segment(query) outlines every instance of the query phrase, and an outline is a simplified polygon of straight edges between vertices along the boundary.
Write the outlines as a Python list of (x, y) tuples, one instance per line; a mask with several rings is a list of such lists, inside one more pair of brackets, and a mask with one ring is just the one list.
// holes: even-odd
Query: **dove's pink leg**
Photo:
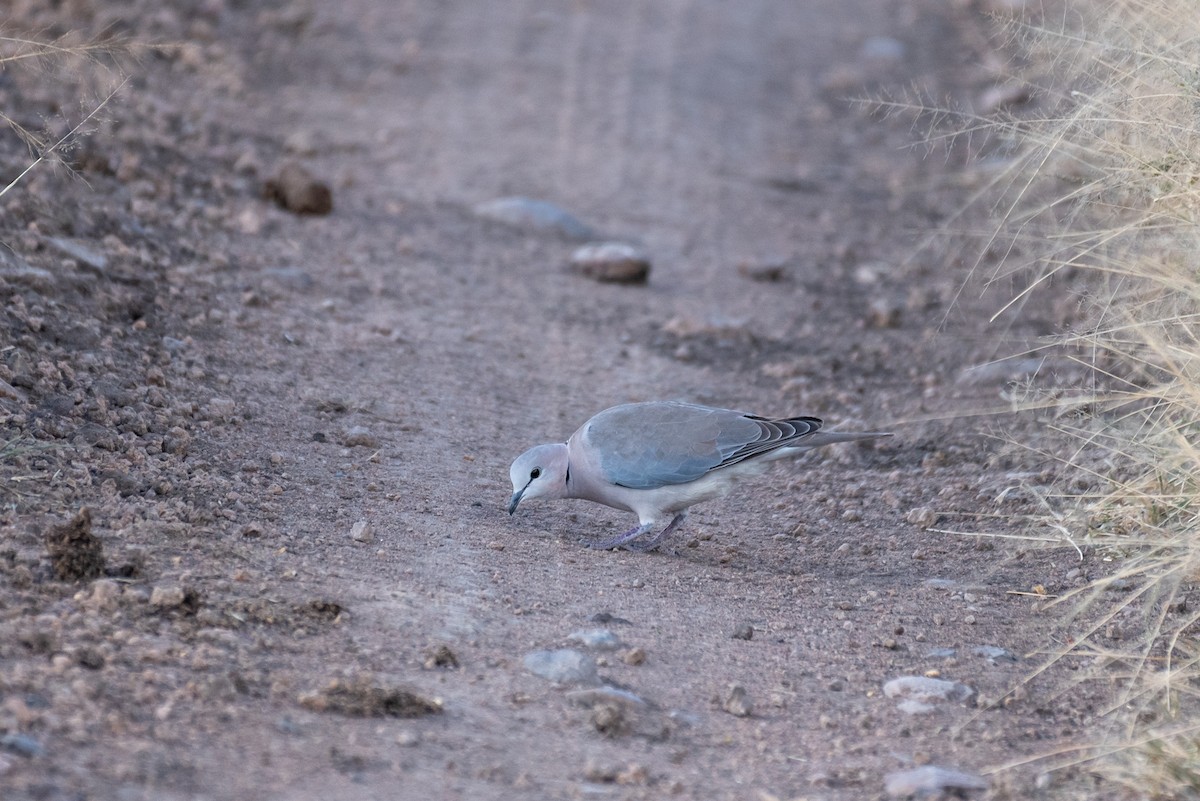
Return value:
[(651, 524), (647, 523), (646, 525), (640, 525), (614, 537), (608, 537), (607, 540), (584, 540), (583, 543), (589, 548), (594, 548), (597, 550), (607, 550), (611, 548), (619, 548), (626, 545), (640, 537), (649, 534)]
[(686, 517), (686, 511), (677, 514), (671, 522), (660, 532), (647, 539), (627, 542), (624, 547), (632, 551), (644, 552), (651, 551), (659, 547), (662, 543), (671, 533), (677, 529)]
[(605, 550), (624, 546), (636, 539), (648, 533), (651, 529), (651, 524), (646, 524), (634, 528), (619, 535), (608, 539), (591, 541), (585, 540), (584, 543), (589, 548)]

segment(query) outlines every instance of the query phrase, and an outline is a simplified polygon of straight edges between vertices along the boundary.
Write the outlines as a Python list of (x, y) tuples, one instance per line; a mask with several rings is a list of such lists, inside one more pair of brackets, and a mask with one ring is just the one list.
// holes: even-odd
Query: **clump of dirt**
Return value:
[(443, 643), (427, 649), (424, 665), (426, 669), (444, 668), (445, 669), (458, 669), (460, 664), (457, 656), (451, 648)]
[(297, 214), (325, 215), (331, 213), (333, 207), (331, 190), (328, 185), (318, 180), (305, 168), (293, 162), (287, 162), (279, 171), (276, 177), (266, 180), (263, 189), (264, 198), (272, 200), (281, 207)]
[(613, 703), (599, 703), (593, 706), (591, 713), (591, 723), (598, 732), (609, 738), (616, 738), (630, 733), (631, 725), (623, 707)]
[(106, 566), (102, 541), (91, 532), (91, 511), (86, 507), (80, 510), (68, 523), (51, 527), (45, 534), (45, 542), (56, 577), (65, 581), (77, 581), (96, 578), (104, 574)]
[(295, 610), (297, 616), (306, 616), (317, 622), (335, 622), (342, 614), (344, 610), (342, 605), (334, 601), (324, 598), (316, 598), (305, 603), (296, 605)]
[(320, 690), (301, 695), (299, 700), (302, 706), (317, 712), (333, 712), (356, 717), (391, 717), (412, 718), (443, 712), (441, 701), (427, 698), (408, 688), (379, 682), (368, 676), (361, 676), (349, 679), (336, 679)]
[(246, 599), (239, 598), (231, 601), (226, 605), (226, 612), (234, 620), (276, 626), (301, 626), (305, 624), (313, 624), (336, 623), (345, 611), (341, 604), (325, 598), (315, 598), (304, 602), (284, 603), (264, 598)]

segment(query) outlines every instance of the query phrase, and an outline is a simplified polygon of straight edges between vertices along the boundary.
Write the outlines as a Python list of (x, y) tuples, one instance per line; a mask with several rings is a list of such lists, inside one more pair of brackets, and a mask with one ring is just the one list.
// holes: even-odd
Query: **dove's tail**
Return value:
[(887, 437), (894, 436), (889, 432), (831, 432), (819, 431), (811, 436), (803, 439), (793, 446), (788, 447), (787, 450), (801, 451), (837, 443)]

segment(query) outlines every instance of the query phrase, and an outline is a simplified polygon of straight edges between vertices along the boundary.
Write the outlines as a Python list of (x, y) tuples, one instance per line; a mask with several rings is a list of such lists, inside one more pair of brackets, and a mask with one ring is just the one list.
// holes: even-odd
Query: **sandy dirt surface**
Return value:
[[(1005, 59), (979, 6), (930, 0), (571, 2), (381, 2), (257, 4), (212, 1), (17, 7), (18, 32), (114, 31), (141, 40), (186, 43), (123, 65), (132, 77), (69, 156), (83, 181), (40, 168), (2, 199), (0, 425), (5, 445), (0, 576), (0, 785), (4, 799), (873, 799), (906, 795), (894, 773), (930, 765), (960, 771), (974, 799), (1103, 798), (1112, 792), (1032, 758), (1086, 740), (1105, 688), (1074, 683), (1076, 662), (1038, 673), (1045, 652), (1071, 633), (1045, 600), (1103, 570), (1095, 554), (1023, 540), (1053, 468), (990, 431), (1050, 449), (1037, 419), (967, 417), (966, 412), (1005, 406), (1030, 363), (988, 364), (1070, 324), (1068, 291), (1056, 286), (1017, 316), (986, 322), (1017, 284), (968, 280), (979, 247), (953, 235), (917, 249), (988, 177), (960, 148), (926, 154), (910, 118), (846, 99), (909, 90), (972, 109), (988, 104)], [(836, 448), (780, 466), (741, 495), (697, 507), (667, 553), (598, 552), (578, 543), (629, 527), (629, 515), (584, 503), (530, 504), (508, 517), (508, 462), (531, 444), (564, 439), (592, 413), (619, 402), (678, 398), (772, 415), (815, 414), (835, 428), (894, 430), (894, 439)], [(555, 202), (606, 237), (642, 247), (653, 261), (646, 285), (601, 284), (566, 268), (577, 241), (555, 229), (499, 223), (474, 209), (506, 195)], [(72, 90), (104, 91), (51, 65), (49, 73), (9, 68), (0, 89), (19, 123), (62, 133), (80, 116)], [(292, 160), (332, 188), (332, 214), (295, 215), (263, 196), (263, 184)], [(903, 675), (948, 680), (925, 706), (884, 684)], [(530, 669), (529, 655), (561, 648), (576, 669), (551, 680)], [(28, 164), (27, 151), (9, 137), (3, 184)]]

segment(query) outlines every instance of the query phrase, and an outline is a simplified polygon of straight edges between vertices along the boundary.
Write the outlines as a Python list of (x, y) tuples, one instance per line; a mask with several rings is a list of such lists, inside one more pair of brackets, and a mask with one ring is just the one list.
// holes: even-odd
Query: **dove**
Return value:
[(621, 535), (584, 543), (598, 549), (624, 548), (637, 551), (652, 551), (683, 523), (690, 506), (725, 495), (745, 479), (764, 473), (770, 462), (828, 444), (892, 436), (884, 432), (821, 432), (822, 419), (807, 416), (773, 419), (731, 410), (675, 401), (658, 401), (619, 405), (595, 414), (565, 442), (537, 445), (519, 456), (509, 468), (513, 491), (507, 510), (511, 516), (522, 502), (535, 499), (584, 499), (635, 513), (639, 524)]

